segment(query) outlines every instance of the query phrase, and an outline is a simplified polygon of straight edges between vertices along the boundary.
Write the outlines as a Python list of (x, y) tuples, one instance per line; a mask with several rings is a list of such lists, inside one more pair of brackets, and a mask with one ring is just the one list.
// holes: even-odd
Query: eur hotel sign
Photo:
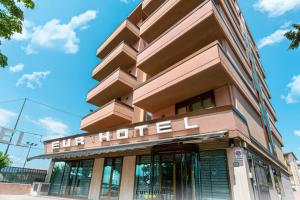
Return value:
[[(115, 132), (115, 136), (116, 140), (130, 139), (129, 134), (130, 130), (136, 133), (134, 137), (144, 137), (149, 127), (146, 123), (145, 125), (141, 125), (134, 127), (130, 129), (129, 128), (116, 130)], [(73, 146), (77, 146), (84, 145), (85, 143), (85, 136), (81, 136), (79, 137), (66, 139), (54, 141), (52, 143), (52, 150), (56, 150), (61, 148), (65, 148)], [(172, 123), (170, 120), (168, 121), (157, 122), (155, 125), (155, 132), (150, 134), (158, 134), (169, 133), (173, 131), (172, 127)], [(100, 132), (98, 135), (98, 139), (100, 143), (107, 141), (107, 142), (111, 141), (113, 137), (112, 132), (108, 131), (106, 132)], [(199, 128), (199, 126), (190, 124), (189, 121), (188, 117), (184, 117), (182, 121), (185, 130)], [(73, 142), (70, 140), (74, 140)]]

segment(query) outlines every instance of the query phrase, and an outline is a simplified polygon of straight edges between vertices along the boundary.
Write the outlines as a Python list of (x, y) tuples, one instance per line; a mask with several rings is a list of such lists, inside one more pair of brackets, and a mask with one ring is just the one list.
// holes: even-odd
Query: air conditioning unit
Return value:
[(50, 183), (36, 182), (35, 181), (32, 185), (31, 191), (31, 195), (37, 196), (38, 195), (48, 195), (48, 194), (50, 187)]

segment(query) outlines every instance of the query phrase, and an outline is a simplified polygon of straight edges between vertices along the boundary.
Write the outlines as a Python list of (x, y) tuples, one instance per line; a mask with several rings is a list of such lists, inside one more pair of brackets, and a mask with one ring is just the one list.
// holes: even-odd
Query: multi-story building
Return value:
[(292, 152), (287, 152), (289, 153), (285, 153), (284, 156), (286, 162), (290, 173), (290, 178), (292, 185), (293, 190), (296, 192), (300, 192), (300, 173), (299, 168), (298, 160), (294, 153)]
[(282, 150), (283, 140), (275, 125), (277, 119), (275, 111), (270, 102), (270, 92), (265, 80), (266, 75), (255, 44), (236, 0), (143, 0), (137, 7), (98, 48), (97, 55), (101, 60), (92, 73), (92, 77), (100, 83), (88, 92), (87, 102), (100, 107), (82, 119), (81, 129), (88, 133), (45, 141), (45, 154), (34, 158), (52, 158), (52, 164), (49, 170), (52, 174), (49, 195), (84, 197), (92, 199), (120, 199), (124, 200), (165, 199), (187, 200), (210, 199), (262, 200), (275, 199), (293, 199), (288, 169), (285, 163)]

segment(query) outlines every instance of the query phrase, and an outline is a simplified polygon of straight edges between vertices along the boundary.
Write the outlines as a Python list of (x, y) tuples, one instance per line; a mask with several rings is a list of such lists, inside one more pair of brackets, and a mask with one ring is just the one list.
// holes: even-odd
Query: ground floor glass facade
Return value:
[(135, 200), (157, 199), (164, 200), (195, 200), (218, 199), (223, 200), (230, 199), (229, 182), (228, 180), (226, 152), (221, 150), (216, 151), (194, 152), (167, 152), (150, 155), (137, 156), (135, 184)]
[(67, 196), (82, 197), (84, 198), (88, 196), (90, 186), (90, 182), (92, 177), (93, 165), (93, 160), (83, 160), (79, 161), (65, 161), (55, 162), (51, 178), (51, 185), (49, 193), (51, 195)]
[(100, 199), (103, 200), (117, 200), (119, 197), (120, 185), (121, 181), (122, 163), (122, 158), (106, 158), (105, 161), (103, 170), (103, 174), (101, 186)]

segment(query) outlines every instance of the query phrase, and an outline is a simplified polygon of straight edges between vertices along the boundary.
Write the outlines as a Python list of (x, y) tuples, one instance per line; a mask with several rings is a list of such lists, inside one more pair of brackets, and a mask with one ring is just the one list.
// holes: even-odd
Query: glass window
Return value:
[(176, 113), (179, 114), (183, 114), (187, 113), (187, 107), (185, 106), (181, 106), (183, 107), (179, 107), (176, 109)]
[(122, 158), (106, 158), (105, 161), (103, 172), (102, 184), (101, 185), (100, 199), (104, 199), (115, 200), (119, 199), (120, 181), (121, 177), (122, 163)]
[(215, 107), (214, 99), (213, 95), (214, 97), (213, 91), (211, 92), (209, 92), (202, 95), (202, 102), (203, 108), (206, 108), (204, 109)]
[(144, 114), (144, 120), (147, 121), (152, 120), (152, 115), (153, 117), (152, 113), (148, 112), (145, 111)]
[(51, 184), (49, 194), (53, 195), (68, 196), (84, 197), (88, 197), (89, 188), (92, 176), (93, 166), (93, 160), (84, 160), (80, 161), (74, 161), (60, 162), (56, 162), (53, 169), (51, 180)]
[[(149, 154), (144, 156), (138, 156), (137, 159), (136, 165), (135, 192), (135, 199), (138, 200), (150, 199), (155, 198), (160, 195), (159, 180), (160, 173), (160, 169), (159, 156), (155, 156), (154, 159), (154, 165), (152, 170), (152, 158)], [(151, 175), (154, 174), (153, 176)]]
[(279, 170), (273, 169), (273, 173), (275, 185), (276, 190), (278, 194), (283, 194), (283, 189), (282, 185), (281, 174)]
[(93, 161), (91, 160), (87, 160), (79, 163), (77, 171), (77, 176), (73, 193), (74, 196), (83, 197), (84, 197), (88, 196), (93, 169)]
[(229, 200), (230, 198), (229, 183), (227, 169), (226, 152), (222, 150), (218, 150), (216, 151), (192, 152), (165, 152), (153, 155), (137, 156), (135, 184), (135, 200), (155, 200), (159, 199), (168, 200), (181, 199), (179, 200), (187, 199), (191, 200), (210, 199)]
[(195, 102), (191, 104), (191, 111), (195, 111), (203, 109), (203, 106), (201, 101), (197, 101), (199, 102)]
[(184, 114), (188, 112), (192, 112), (204, 109), (215, 107), (215, 103), (214, 92), (212, 91), (210, 91), (205, 93), (187, 100), (176, 104), (176, 114)]
[(60, 188), (63, 175), (64, 174), (65, 162), (55, 162), (52, 173), (51, 180), (51, 186), (49, 192), (49, 194), (54, 195), (59, 195), (60, 193)]

